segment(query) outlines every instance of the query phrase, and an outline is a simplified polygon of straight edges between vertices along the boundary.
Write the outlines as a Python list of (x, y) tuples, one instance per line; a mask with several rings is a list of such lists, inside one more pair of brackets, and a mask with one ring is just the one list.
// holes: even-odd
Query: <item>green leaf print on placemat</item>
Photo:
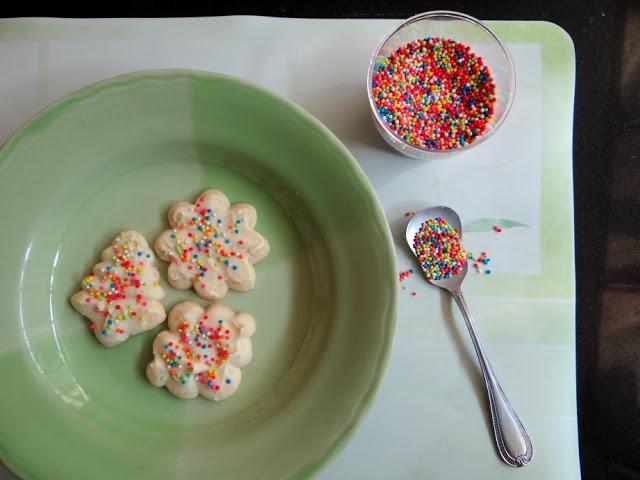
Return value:
[(505, 228), (528, 227), (528, 225), (514, 220), (504, 219), (481, 218), (466, 223), (462, 228), (463, 232), (469, 233), (478, 232), (486, 232), (494, 230), (494, 227), (497, 226), (504, 229)]

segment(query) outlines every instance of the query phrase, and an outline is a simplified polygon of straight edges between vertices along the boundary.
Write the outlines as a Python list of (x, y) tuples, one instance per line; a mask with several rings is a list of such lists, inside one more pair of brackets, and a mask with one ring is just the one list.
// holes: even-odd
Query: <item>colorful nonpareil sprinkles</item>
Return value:
[(372, 80), (372, 94), (379, 115), (392, 131), (403, 140), (418, 147), (429, 150), (447, 150), (459, 148), (472, 142), (485, 132), (493, 114), (496, 100), (494, 82), (489, 70), (481, 58), (473, 53), (468, 46), (450, 39), (427, 37), (406, 44), (393, 51), (377, 68)]
[(407, 279), (410, 275), (414, 273), (414, 270), (412, 269), (408, 269), (410, 270), (403, 271), (399, 273), (399, 282), (402, 282)]
[(428, 280), (439, 280), (450, 277), (458, 273), (467, 262), (467, 258), (461, 242), (460, 233), (442, 218), (438, 217), (423, 222), (419, 230), (414, 236), (413, 249)]
[(477, 273), (491, 274), (491, 269), (487, 268), (491, 261), (486, 252), (482, 251), (480, 255), (476, 257), (470, 251), (467, 255), (467, 259), (473, 261), (473, 267)]
[[(242, 218), (226, 221), (222, 219), (214, 209), (205, 207), (201, 204), (205, 198), (201, 197), (195, 205), (187, 222), (179, 224), (171, 233), (171, 238), (175, 239), (175, 253), (172, 260), (177, 264), (188, 264), (188, 269), (195, 272), (197, 277), (203, 279), (211, 273), (217, 276), (217, 280), (224, 280), (221, 271), (209, 272), (209, 268), (205, 263), (205, 259), (213, 259), (215, 266), (228, 266), (235, 270), (239, 269), (235, 259), (244, 259), (244, 241), (239, 238), (243, 228), (243, 222)], [(224, 219), (228, 218), (225, 214)]]
[[(175, 343), (170, 341), (163, 345), (164, 351), (163, 357), (169, 373), (178, 383), (185, 384), (192, 375), (196, 381), (212, 390), (220, 390), (222, 383), (231, 384), (231, 378), (220, 378), (218, 371), (227, 361), (233, 349), (231, 342), (233, 341), (231, 330), (223, 320), (218, 320), (213, 327), (207, 324), (208, 317), (205, 315), (203, 319), (194, 324), (184, 321), (178, 328), (179, 341)], [(203, 371), (194, 372), (194, 363), (201, 364), (203, 361), (207, 369)]]
[[(135, 240), (118, 237), (114, 240), (112, 247), (113, 256), (107, 262), (100, 264), (99, 270), (92, 272), (82, 280), (81, 285), (84, 291), (86, 304), (95, 304), (95, 312), (104, 316), (104, 328), (100, 331), (104, 337), (113, 332), (122, 334), (126, 331), (119, 326), (124, 322), (145, 320), (144, 311), (149, 301), (144, 295), (144, 287), (151, 286), (159, 286), (155, 279), (150, 286), (146, 280), (145, 269), (149, 267), (152, 256), (150, 252), (146, 250)], [(91, 324), (92, 329), (96, 328), (95, 324)]]

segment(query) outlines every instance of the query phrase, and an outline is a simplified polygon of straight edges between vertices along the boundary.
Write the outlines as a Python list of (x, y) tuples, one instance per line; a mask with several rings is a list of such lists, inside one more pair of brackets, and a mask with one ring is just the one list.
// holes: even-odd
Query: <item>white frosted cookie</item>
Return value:
[(236, 312), (220, 304), (212, 304), (204, 308), (194, 302), (186, 301), (178, 304), (169, 312), (168, 325), (169, 329), (159, 333), (153, 343), (153, 360), (147, 365), (146, 374), (149, 381), (156, 387), (165, 387), (174, 395), (182, 399), (191, 399), (201, 395), (207, 399), (217, 401), (225, 399), (230, 396), (237, 390), (242, 378), (241, 369), (252, 360), (252, 347), (251, 338), (255, 332), (256, 325), (252, 316), (243, 312)]
[(71, 303), (74, 308), (92, 322), (91, 326), (98, 340), (107, 347), (118, 345), (131, 336), (153, 328), (166, 319), (166, 313), (159, 301), (166, 295), (159, 283), (159, 273), (154, 264), (154, 255), (144, 237), (136, 231), (123, 231), (113, 240), (112, 245), (105, 249), (101, 256), (102, 262), (95, 265), (92, 272), (81, 281), (82, 290), (71, 296)]
[(208, 300), (219, 300), (225, 296), (229, 288), (238, 291), (245, 291), (254, 288), (256, 275), (253, 264), (262, 260), (268, 255), (270, 249), (268, 241), (254, 230), (257, 220), (256, 208), (248, 204), (236, 204), (232, 206), (225, 194), (217, 190), (207, 190), (198, 197), (195, 204), (180, 202), (173, 204), (168, 213), (168, 220), (171, 228), (158, 236), (155, 243), (155, 251), (161, 259), (171, 262), (168, 271), (168, 281), (174, 288), (187, 289), (192, 286), (198, 295)]

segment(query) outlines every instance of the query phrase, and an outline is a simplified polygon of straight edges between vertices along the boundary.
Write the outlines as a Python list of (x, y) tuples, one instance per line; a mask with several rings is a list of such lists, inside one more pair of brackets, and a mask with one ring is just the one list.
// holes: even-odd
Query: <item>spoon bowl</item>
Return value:
[[(459, 234), (462, 240), (462, 230), (460, 216), (452, 209), (445, 206), (436, 206), (421, 210), (414, 215), (410, 220), (406, 229), (406, 239), (410, 249), (413, 253), (413, 245), (415, 236), (423, 223), (431, 219), (442, 218), (452, 226)], [(436, 286), (447, 290), (451, 292), (455, 289), (459, 289), (466, 276), (469, 264), (465, 263), (457, 274), (439, 280), (431, 279), (426, 279), (432, 284)]]

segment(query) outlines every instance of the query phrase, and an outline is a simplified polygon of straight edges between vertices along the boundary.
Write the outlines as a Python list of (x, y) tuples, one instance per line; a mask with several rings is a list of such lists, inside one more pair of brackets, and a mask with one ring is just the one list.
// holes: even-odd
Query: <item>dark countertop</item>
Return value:
[(261, 7), (208, 0), (196, 2), (169, 2), (161, 6), (150, 0), (134, 0), (127, 2), (84, 3), (72, 6), (70, 2), (57, 2), (40, 7), (29, 5), (0, 6), (0, 17), (22, 16), (115, 17), (152, 17), (245, 14), (295, 17), (346, 18), (403, 18), (426, 10), (445, 9), (461, 11), (482, 19), (509, 20), (548, 20), (561, 26), (571, 35), (576, 47), (577, 69), (574, 128), (574, 187), (577, 287), (577, 320), (578, 405), (582, 472), (585, 480), (640, 479), (640, 268), (640, 91), (640, 2), (629, 0), (577, 1), (532, 0), (525, 2), (495, 1), (491, 2), (461, 1), (371, 0), (313, 3), (290, 1), (265, 2)]

